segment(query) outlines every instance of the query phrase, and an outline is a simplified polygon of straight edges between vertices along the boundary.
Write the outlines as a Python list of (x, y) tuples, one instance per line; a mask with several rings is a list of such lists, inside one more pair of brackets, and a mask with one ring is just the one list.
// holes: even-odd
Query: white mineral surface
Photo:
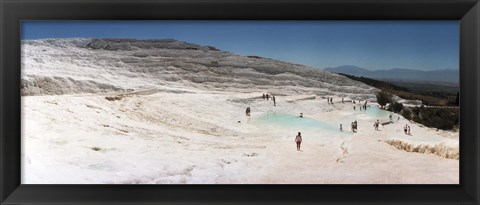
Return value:
[[(398, 115), (378, 109), (374, 100), (377, 89), (342, 76), (306, 66), (253, 56), (242, 56), (210, 47), (172, 40), (84, 39), (47, 39), (22, 41), (22, 184), (175, 184), (179, 183), (198, 184), (459, 184), (459, 131), (439, 131), (409, 121)], [(370, 109), (360, 111), (358, 104), (352, 104), (351, 100), (369, 100)], [(297, 151), (294, 139), (298, 131), (304, 136), (301, 151)], [(373, 128), (374, 121), (387, 122), (391, 113), (394, 122), (383, 126), (377, 131)], [(276, 96), (276, 107), (271, 100), (262, 99), (263, 92)], [(358, 132), (351, 132), (350, 123), (358, 120)], [(403, 134), (404, 125), (410, 125), (411, 135)], [(274, 118), (277, 114), (289, 118), (283, 121)], [(246, 107), (251, 107), (251, 116), (245, 116)], [(333, 105), (326, 103), (326, 97), (333, 97)], [(303, 113), (305, 118), (298, 118), (299, 113)], [(344, 131), (338, 130), (341, 123)]]

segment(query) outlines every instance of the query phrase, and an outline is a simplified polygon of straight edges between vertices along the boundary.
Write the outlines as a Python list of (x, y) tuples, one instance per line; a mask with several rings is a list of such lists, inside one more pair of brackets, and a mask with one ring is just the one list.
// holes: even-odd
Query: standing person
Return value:
[(276, 99), (274, 95), (272, 95), (272, 99), (274, 104), (275, 107), (276, 105)]
[(404, 133), (407, 134), (407, 125), (405, 125), (404, 128)]
[(391, 113), (389, 116), (390, 121), (393, 122)]
[(266, 97), (264, 92), (262, 97), (264, 101)]
[(249, 116), (250, 116), (250, 107), (247, 107), (246, 110), (246, 115)]
[(344, 98), (342, 96), (342, 103), (344, 103)]
[(407, 129), (408, 135), (411, 135), (410, 128), (410, 126), (407, 126)]
[(354, 122), (354, 127), (355, 131), (357, 131), (357, 127), (358, 125), (356, 119)]
[(355, 108), (357, 107), (353, 106), (354, 111), (357, 109)]
[(327, 103), (330, 104), (329, 98), (327, 98)]
[(397, 116), (397, 122), (401, 119), (399, 118), (401, 117)]
[(340, 131), (344, 132), (343, 131), (342, 124), (340, 124)]
[(298, 132), (298, 134), (295, 138), (295, 140), (297, 147), (297, 151), (300, 151), (300, 147), (302, 142), (302, 139), (301, 132)]
[(303, 113), (300, 113), (300, 116), (298, 117), (303, 118)]
[(266, 97), (266, 99), (269, 100), (269, 94), (267, 92)]

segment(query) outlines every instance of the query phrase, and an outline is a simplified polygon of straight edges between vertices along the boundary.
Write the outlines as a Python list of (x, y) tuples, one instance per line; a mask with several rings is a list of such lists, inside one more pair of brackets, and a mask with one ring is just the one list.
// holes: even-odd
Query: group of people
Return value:
[[(302, 141), (301, 131), (300, 133), (299, 131), (296, 137), (295, 136), (295, 140), (297, 147), (297, 151), (301, 151), (300, 148)], [(364, 109), (365, 110), (369, 107), (371, 106), (367, 105), (367, 101), (365, 101), (362, 105), (361, 101), (358, 101), (360, 110)], [(352, 132), (357, 132), (358, 124), (356, 120), (351, 123), (351, 128)], [(406, 125), (405, 124), (404, 130), (405, 134), (411, 135), (410, 134), (410, 126)], [(378, 118), (376, 122), (374, 122), (374, 126), (375, 130), (379, 131), (380, 120), (379, 122)], [(333, 105), (333, 98), (327, 98), (327, 103)], [(389, 118), (392, 123), (393, 120), (393, 116), (389, 114)], [(343, 133), (343, 127), (341, 123), (339, 128)], [(303, 119), (303, 113), (300, 113), (299, 117)], [(356, 100), (352, 100), (353, 105), (354, 104), (356, 104)], [(397, 117), (397, 121), (399, 121), (401, 117)], [(342, 97), (342, 102), (343, 104), (344, 100)], [(353, 108), (356, 109), (356, 106), (354, 105)]]
[[(267, 100), (271, 99), (269, 98), (271, 97), (275, 107), (276, 105), (276, 99), (274, 95), (270, 95), (267, 93), (268, 94), (263, 93), (262, 97), (264, 101), (265, 99)], [(246, 116), (250, 116), (250, 111), (251, 113), (250, 107), (247, 107), (246, 110)]]
[(264, 92), (262, 97), (265, 101), (266, 98), (267, 102), (270, 98), (271, 97), (275, 107), (276, 105), (276, 99), (274, 95), (270, 95), (267, 93), (266, 95)]
[[(333, 106), (333, 98), (327, 98), (327, 102), (328, 104), (332, 104)], [(343, 98), (342, 97), (342, 99), (343, 99)]]
[(356, 132), (357, 130), (357, 124), (358, 126), (356, 119), (355, 121), (351, 123), (351, 128), (352, 132)]
[[(367, 102), (366, 100), (364, 104), (359, 106), (359, 110), (361, 111), (363, 107), (363, 110), (367, 110), (367, 107), (370, 107), (368, 106), (370, 105), (367, 106)], [(356, 106), (355, 105), (353, 106), (354, 112), (356, 110)], [(356, 104), (355, 100), (351, 101), (354, 103), (352, 104)], [(359, 102), (360, 104), (360, 101)]]

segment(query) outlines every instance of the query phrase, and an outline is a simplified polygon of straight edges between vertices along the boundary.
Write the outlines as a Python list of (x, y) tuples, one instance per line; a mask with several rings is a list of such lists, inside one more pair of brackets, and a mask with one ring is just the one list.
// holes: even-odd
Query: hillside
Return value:
[(376, 89), (359, 82), (351, 80), (346, 77), (306, 66), (253, 56), (241, 56), (230, 52), (222, 51), (210, 46), (203, 46), (171, 39), (155, 40), (109, 39), (48, 39), (44, 40), (30, 40), (22, 41), (22, 95), (57, 95), (117, 91), (147, 87), (167, 86), (171, 89), (176, 86), (213, 90), (228, 90), (240, 92), (265, 89), (271, 92), (294, 93), (307, 93), (321, 95), (327, 95), (338, 92), (362, 98), (372, 97)]
[[(368, 85), (375, 87), (379, 89), (393, 94), (403, 99), (421, 101), (424, 105), (437, 106), (455, 106), (455, 101), (456, 93), (452, 93), (444, 92), (440, 89), (444, 89), (441, 85), (440, 88), (437, 85), (437, 90), (431, 91), (425, 91), (425, 89), (415, 88), (417, 84), (410, 84), (407, 89), (404, 82), (401, 87), (395, 83), (391, 83), (364, 77), (358, 77), (350, 75), (345, 74), (341, 74), (353, 80), (363, 82)], [(432, 86), (426, 87), (431, 89)]]

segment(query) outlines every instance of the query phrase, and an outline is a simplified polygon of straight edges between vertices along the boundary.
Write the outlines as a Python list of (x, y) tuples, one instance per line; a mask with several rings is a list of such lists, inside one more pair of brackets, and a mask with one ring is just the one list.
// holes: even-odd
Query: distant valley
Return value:
[(344, 65), (346, 66), (330, 67), (323, 69), (330, 72), (339, 73), (360, 77), (364, 77), (392, 82), (416, 83), (429, 84), (433, 84), (451, 86), (458, 86), (459, 80), (459, 70), (451, 70), (447, 69), (443, 70), (426, 71), (410, 69), (401, 68), (397, 68), (388, 70), (376, 70), (374, 71), (359, 67), (350, 65)]

